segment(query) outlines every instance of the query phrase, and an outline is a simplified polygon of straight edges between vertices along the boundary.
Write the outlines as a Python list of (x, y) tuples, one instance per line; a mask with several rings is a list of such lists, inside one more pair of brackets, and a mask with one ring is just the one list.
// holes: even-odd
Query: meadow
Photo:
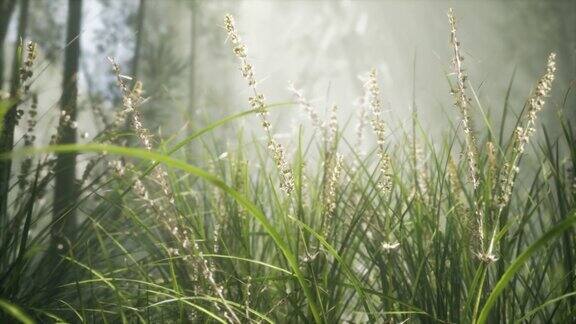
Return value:
[[(114, 58), (109, 58), (109, 73), (115, 76), (120, 101), (113, 116), (104, 116), (104, 125), (87, 145), (63, 140), (78, 128), (73, 117), (63, 110), (49, 146), (35, 144), (39, 103), (31, 88), (38, 72), (34, 43), (21, 44), (20, 75), (16, 96), (5, 96), (0, 103), (1, 116), (23, 126), (27, 131), (1, 159), (13, 161), (5, 206), (0, 216), (0, 322), (45, 323), (422, 323), (570, 323), (576, 321), (576, 243), (573, 226), (576, 221), (575, 126), (564, 114), (573, 85), (560, 97), (550, 97), (557, 71), (555, 52), (544, 58), (520, 114), (514, 114), (506, 96), (496, 111), (486, 111), (476, 93), (473, 74), (469, 79), (458, 33), (462, 27), (451, 9), (447, 21), (452, 57), (445, 57), (451, 69), (447, 75), (446, 89), (454, 103), (443, 112), (452, 117), (440, 139), (429, 136), (415, 111), (407, 127), (393, 124), (387, 111), (378, 70), (365, 72), (356, 117), (339, 121), (338, 105), (331, 106), (326, 117), (306, 96), (307, 90), (291, 85), (292, 102), (270, 102), (260, 88), (257, 69), (231, 15), (223, 17), (221, 38), (230, 49), (229, 61), (236, 60), (248, 94), (237, 112), (199, 127), (180, 137), (157, 133), (146, 125), (140, 109), (147, 101), (145, 84), (125, 74)], [(308, 121), (293, 132), (292, 147), (276, 136), (274, 114), (279, 110), (305, 115)], [(261, 138), (253, 138), (241, 131), (223, 141), (215, 132), (255, 116)], [(54, 179), (66, 172), (69, 159), (81, 158), (87, 162), (74, 181), (74, 189), (53, 187)], [(547, 109), (556, 110), (554, 135), (539, 123), (540, 112)], [(53, 213), (58, 205), (64, 212)]]

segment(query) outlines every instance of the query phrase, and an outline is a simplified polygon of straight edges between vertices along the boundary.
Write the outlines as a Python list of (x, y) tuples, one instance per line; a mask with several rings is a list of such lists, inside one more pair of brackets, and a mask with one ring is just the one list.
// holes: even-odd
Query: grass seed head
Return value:
[(470, 99), (466, 93), (466, 87), (467, 76), (464, 72), (462, 63), (464, 59), (460, 52), (460, 43), (457, 37), (456, 31), (456, 19), (451, 7), (448, 12), (450, 31), (450, 41), (453, 51), (453, 57), (452, 62), (456, 79), (456, 88), (452, 91), (455, 101), (455, 106), (459, 109), (461, 116), (461, 120), (466, 144), (465, 153), (468, 164), (469, 172), (469, 178), (475, 190), (479, 184), (478, 178), (477, 155), (476, 142), (471, 120), (470, 105)]

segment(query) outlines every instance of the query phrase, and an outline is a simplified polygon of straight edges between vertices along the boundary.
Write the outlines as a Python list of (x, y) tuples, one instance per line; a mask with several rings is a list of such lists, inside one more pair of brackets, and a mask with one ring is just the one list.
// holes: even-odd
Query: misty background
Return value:
[[(511, 108), (518, 113), (543, 70), (548, 52), (558, 52), (558, 76), (550, 103), (543, 114), (543, 121), (553, 120), (576, 72), (576, 1), (283, 1), (246, 0), (242, 1), (142, 0), (85, 0), (82, 12), (79, 105), (79, 134), (86, 133), (85, 143), (104, 126), (99, 111), (110, 121), (114, 111), (120, 109), (120, 95), (107, 57), (115, 57), (126, 75), (142, 80), (147, 100), (142, 107), (147, 127), (160, 131), (163, 136), (182, 135), (225, 116), (248, 109), (248, 91), (223, 29), (223, 17), (227, 12), (234, 15), (261, 88), (269, 104), (292, 102), (294, 97), (287, 89), (291, 80), (323, 115), (334, 103), (339, 106), (341, 125), (355, 116), (357, 109), (354, 103), (362, 94), (362, 83), (358, 77), (373, 68), (378, 70), (386, 112), (385, 118), (395, 132), (410, 124), (411, 113), (416, 105), (422, 127), (432, 136), (441, 135), (449, 117), (456, 121), (457, 111), (452, 106), (449, 81), (451, 52), (446, 11), (452, 6), (457, 16), (466, 69), (483, 108), (495, 121), (499, 120), (510, 80), (515, 75), (510, 97)], [(46, 144), (57, 123), (65, 37), (67, 0), (30, 0), (27, 39), (40, 43), (33, 90), (39, 94), (40, 130), (38, 145)], [(272, 110), (273, 131), (292, 143), (298, 124), (310, 124), (303, 111), (294, 106)], [(231, 138), (239, 128), (259, 134), (254, 128), (257, 116), (240, 119), (218, 131)], [(18, 7), (16, 8), (9, 29), (4, 59), (9, 63), (17, 40)], [(357, 121), (352, 119), (347, 125), (346, 132), (353, 132)], [(2, 80), (9, 82), (10, 69), (8, 64)], [(20, 138), (25, 126), (18, 126), (15, 138)], [(576, 115), (574, 109), (567, 114)]]

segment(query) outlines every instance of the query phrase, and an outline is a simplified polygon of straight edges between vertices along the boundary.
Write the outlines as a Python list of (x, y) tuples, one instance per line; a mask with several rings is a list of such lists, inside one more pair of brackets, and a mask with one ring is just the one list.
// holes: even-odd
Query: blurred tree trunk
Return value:
[(189, 77), (189, 90), (188, 94), (189, 98), (189, 113), (191, 117), (194, 109), (195, 99), (195, 76), (196, 72), (195, 63), (196, 50), (197, 42), (196, 43), (197, 35), (197, 21), (198, 17), (197, 13), (198, 9), (198, 5), (194, 2), (190, 5), (191, 13), (191, 20), (190, 24), (191, 28), (190, 33), (191, 36), (190, 43), (191, 44), (189, 62), (190, 66)]
[[(195, 112), (196, 96), (195, 88), (196, 84), (196, 67), (195, 65), (196, 57), (198, 21), (198, 13), (199, 5), (195, 0), (190, 5), (190, 28), (191, 26), (190, 35), (190, 46), (189, 67), (190, 65), (189, 74), (188, 97), (188, 109), (186, 113), (188, 118), (187, 122), (189, 123), (187, 129), (187, 134), (189, 137), (192, 133), (193, 125), (189, 124), (193, 120), (193, 116)], [(187, 144), (185, 150), (186, 156), (190, 157), (192, 156), (191, 145)]]
[(0, 17), (2, 18), (0, 21), (0, 91), (3, 87), (4, 75), (4, 43), (6, 38), (10, 23), (12, 14), (17, 0), (0, 0)]
[(132, 60), (132, 67), (131, 74), (135, 81), (137, 79), (138, 69), (141, 50), (143, 38), (144, 30), (144, 22), (146, 6), (146, 0), (140, 0), (138, 10), (136, 25), (136, 40), (135, 47)]
[[(80, 53), (80, 40), (82, 5), (82, 0), (68, 0), (68, 16), (65, 55), (62, 85), (62, 94), (60, 103), (61, 113), (70, 117), (68, 122), (65, 117), (60, 119), (58, 144), (76, 143), (76, 129), (74, 125), (77, 114), (78, 77)], [(77, 199), (76, 176), (76, 153), (67, 153), (65, 154), (58, 154), (55, 169), (55, 181), (53, 205), (53, 221), (52, 234), (54, 246), (60, 249), (69, 245), (69, 241), (74, 237), (76, 221), (75, 214), (75, 204)]]
[[(15, 101), (5, 115), (3, 122), (2, 132), (0, 136), (0, 153), (11, 152), (14, 142), (14, 132), (17, 119), (17, 109), (20, 84), (20, 62), (21, 56), (18, 54), (20, 45), (16, 45), (14, 51), (11, 80), (10, 93), (10, 98)], [(8, 201), (12, 163), (11, 159), (5, 159), (0, 161), (0, 215), (6, 216), (8, 209)], [(29, 0), (21, 0), (20, 3), (18, 27), (18, 44), (23, 41), (26, 36), (27, 23), (28, 17)]]

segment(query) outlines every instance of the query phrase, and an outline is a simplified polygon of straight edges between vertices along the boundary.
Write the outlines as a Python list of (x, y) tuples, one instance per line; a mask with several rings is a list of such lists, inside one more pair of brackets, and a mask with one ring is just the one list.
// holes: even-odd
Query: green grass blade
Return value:
[(2, 299), (0, 299), (0, 309), (2, 309), (8, 315), (24, 324), (34, 324), (35, 322), (33, 319), (26, 314), (17, 306)]
[(486, 323), (489, 314), (497, 299), (501, 294), (515, 274), (520, 268), (535, 252), (544, 247), (547, 243), (561, 234), (565, 231), (571, 228), (576, 221), (576, 213), (572, 211), (572, 215), (546, 232), (542, 237), (535, 242), (514, 261), (508, 268), (497, 283), (488, 297), (482, 309), (476, 322), (480, 324)]

